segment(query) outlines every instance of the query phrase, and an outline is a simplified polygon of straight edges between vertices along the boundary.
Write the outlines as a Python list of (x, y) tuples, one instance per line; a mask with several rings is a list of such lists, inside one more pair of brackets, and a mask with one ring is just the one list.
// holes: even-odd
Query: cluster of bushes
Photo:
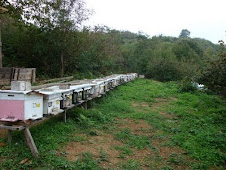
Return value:
[(199, 82), (203, 84), (209, 89), (219, 94), (226, 96), (226, 49), (224, 44), (223, 41), (220, 41), (220, 47), (217, 58), (209, 61), (207, 66), (201, 70), (201, 73), (198, 79)]
[(3, 40), (3, 66), (26, 67), (33, 67), (37, 68), (38, 77), (55, 77), (73, 75), (77, 78), (88, 77), (92, 77), (114, 73), (136, 72), (140, 74), (144, 74), (147, 77), (162, 81), (169, 81), (180, 80), (184, 77), (194, 75), (196, 70), (203, 65), (204, 60), (215, 54), (217, 47), (213, 44), (206, 40), (199, 39), (183, 38), (156, 36), (151, 38), (141, 33), (136, 34), (126, 31), (111, 30), (107, 27), (95, 27), (95, 29), (85, 28), (82, 30), (72, 30), (68, 32), (66, 37), (61, 36), (62, 29), (56, 28), (41, 28), (31, 24), (19, 23), (9, 17), (3, 20), (2, 38)]
[(188, 75), (188, 70), (186, 70), (186, 63), (180, 62), (174, 59), (169, 59), (159, 58), (155, 58), (157, 59), (152, 59), (149, 64), (148, 67), (146, 76), (160, 81), (175, 81), (183, 79), (183, 77)]
[[(48, 78), (72, 75), (76, 78), (92, 78), (97, 76), (106, 75), (113, 73), (118, 73), (135, 72), (143, 74), (147, 77), (161, 81), (170, 81), (181, 80), (185, 77), (193, 77), (197, 75), (197, 70), (203, 70), (197, 82), (205, 84), (210, 89), (216, 92), (225, 94), (225, 54), (224, 45), (221, 43), (221, 50), (217, 56), (218, 46), (206, 40), (197, 38), (189, 38), (190, 32), (186, 29), (182, 31), (178, 38), (165, 36), (154, 36), (150, 38), (148, 35), (141, 33), (133, 33), (126, 31), (113, 30), (105, 26), (97, 26), (93, 28), (81, 28), (81, 23), (87, 19), (90, 13), (85, 7), (83, 0), (76, 1), (68, 0), (55, 1), (51, 0), (50, 2), (44, 1), (29, 1), (25, 3), (18, 1), (11, 3), (4, 1), (2, 5), (9, 10), (5, 13), (1, 13), (0, 18), (2, 23), (3, 59), (3, 66), (24, 67), (36, 67), (38, 76)], [(210, 64), (205, 63), (210, 60)], [(82, 7), (77, 9), (76, 6)], [(31, 9), (23, 11), (27, 8)]]

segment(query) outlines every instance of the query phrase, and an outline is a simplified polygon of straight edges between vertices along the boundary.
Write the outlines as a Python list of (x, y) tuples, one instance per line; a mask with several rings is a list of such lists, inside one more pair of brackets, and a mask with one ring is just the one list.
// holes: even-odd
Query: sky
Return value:
[(87, 26), (101, 25), (105, 25), (113, 29), (122, 30), (127, 30), (136, 33), (140, 31), (145, 33), (152, 37), (153, 36), (161, 34), (165, 36), (171, 36), (178, 37), (182, 29), (188, 29), (191, 33), (190, 35), (192, 38), (197, 37), (206, 39), (216, 43), (220, 40), (224, 40), (226, 43), (226, 0), (85, 0), (88, 9), (92, 9), (94, 12), (90, 19), (84, 24)]

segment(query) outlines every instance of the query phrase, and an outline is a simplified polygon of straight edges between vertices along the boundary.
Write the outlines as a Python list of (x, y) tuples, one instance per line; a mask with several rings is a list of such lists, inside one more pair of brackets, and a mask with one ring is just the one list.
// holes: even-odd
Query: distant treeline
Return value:
[(56, 77), (63, 75), (72, 75), (77, 74), (92, 75), (96, 76), (109, 74), (112, 72), (137, 72), (151, 78), (164, 81), (181, 79), (185, 76), (193, 76), (197, 70), (205, 65), (205, 61), (216, 56), (217, 46), (206, 40), (202, 39), (180, 38), (161, 36), (157, 36), (150, 38), (141, 33), (137, 34), (125, 31), (112, 30), (106, 27), (97, 27), (91, 30), (85, 27), (82, 31), (72, 30), (65, 35), (58, 28), (49, 30), (32, 25), (18, 24), (13, 20), (8, 18), (4, 22), (2, 31), (3, 51), (3, 66), (31, 67), (35, 67), (39, 76)]
[[(90, 11), (85, 9), (83, 0), (35, 1), (30, 0), (25, 3), (19, 2), (10, 3), (4, 0), (3, 6), (9, 10), (0, 16), (2, 23), (3, 63), (4, 67), (32, 67), (37, 68), (38, 77), (48, 78), (72, 75), (78, 78), (89, 78), (116, 73), (136, 72), (150, 78), (162, 81), (171, 81), (184, 79), (185, 77), (194, 78), (198, 81), (207, 85), (211, 89), (218, 89), (215, 91), (225, 91), (226, 73), (226, 61), (225, 48), (223, 42), (219, 45), (214, 44), (209, 41), (198, 38), (189, 38), (190, 32), (186, 29), (182, 31), (178, 37), (170, 37), (161, 35), (150, 37), (143, 33), (133, 33), (126, 31), (113, 30), (105, 26), (97, 26), (94, 28), (81, 28), (81, 23), (88, 18)], [(23, 10), (28, 8), (30, 10)]]

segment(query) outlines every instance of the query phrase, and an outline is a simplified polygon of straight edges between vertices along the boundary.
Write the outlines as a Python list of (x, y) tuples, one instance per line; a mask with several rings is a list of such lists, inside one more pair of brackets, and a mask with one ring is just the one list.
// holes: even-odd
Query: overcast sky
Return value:
[(213, 42), (216, 43), (220, 40), (226, 40), (226, 0), (83, 0), (87, 3), (87, 8), (94, 10), (94, 13), (86, 24), (90, 26), (97, 25), (105, 25), (111, 28), (119, 30), (128, 30), (132, 32), (136, 32), (141, 31), (151, 36), (158, 35), (162, 34), (168, 36), (174, 36), (178, 37), (182, 29), (188, 29), (191, 33), (191, 37), (197, 37), (204, 38)]

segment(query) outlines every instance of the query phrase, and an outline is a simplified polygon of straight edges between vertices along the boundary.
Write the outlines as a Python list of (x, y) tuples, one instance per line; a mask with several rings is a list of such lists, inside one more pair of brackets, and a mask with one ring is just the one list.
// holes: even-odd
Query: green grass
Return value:
[(127, 158), (127, 156), (130, 156), (134, 154), (130, 147), (127, 145), (123, 145), (125, 146), (114, 146), (114, 149), (121, 151), (119, 157), (123, 159)]
[(128, 162), (119, 163), (119, 165), (120, 169), (127, 170), (139, 170), (143, 169), (140, 167), (140, 163), (139, 162), (132, 159), (130, 160), (126, 161)]
[[(69, 161), (63, 156), (58, 155), (59, 150), (65, 146), (69, 141), (76, 142), (82, 142), (88, 140), (84, 137), (78, 136), (82, 133), (92, 136), (98, 135), (98, 130), (102, 130), (108, 133), (114, 134), (116, 139), (123, 142), (124, 146), (115, 146), (115, 150), (120, 150), (119, 156), (122, 160), (134, 154), (131, 149), (144, 149), (151, 148), (155, 150), (157, 155), (159, 148), (154, 148), (150, 141), (153, 140), (168, 140), (160, 145), (169, 147), (178, 146), (185, 150), (186, 154), (195, 161), (191, 162), (181, 158), (176, 153), (172, 153), (169, 157), (166, 164), (162, 165), (162, 169), (171, 169), (175, 165), (187, 165), (195, 169), (205, 169), (213, 167), (225, 168), (226, 152), (226, 100), (214, 95), (209, 95), (201, 92), (183, 93), (179, 93), (177, 83), (173, 82), (163, 83), (145, 79), (141, 79), (128, 83), (119, 87), (102, 98), (93, 102), (92, 108), (86, 110), (79, 108), (74, 109), (68, 112), (69, 117), (67, 123), (63, 123), (59, 116), (30, 129), (40, 154), (39, 159), (34, 159), (25, 143), (24, 136), (22, 132), (13, 133), (13, 139), (12, 143), (0, 148), (0, 159), (1, 157), (0, 169), (92, 169), (102, 169), (99, 165), (99, 161), (108, 161), (108, 155), (102, 150), (100, 150), (101, 159), (97, 160), (91, 153), (84, 153), (81, 159), (73, 162)], [(118, 119), (127, 118), (137, 120), (141, 119), (147, 121), (151, 128), (150, 132), (154, 134), (148, 136), (135, 134), (129, 129), (123, 129), (119, 130), (117, 126), (114, 122)], [(168, 104), (160, 106), (162, 110), (175, 118), (170, 119), (158, 113), (158, 110), (152, 110), (152, 105), (156, 103), (156, 98), (175, 99)], [(134, 160), (129, 160), (116, 165), (121, 169), (141, 169), (141, 162)], [(150, 108), (143, 110), (132, 107), (131, 102), (140, 103), (144, 102), (148, 103)], [(152, 159), (157, 162), (150, 163), (150, 168), (157, 168), (153, 165), (158, 165), (161, 161), (156, 158)], [(21, 165), (20, 162), (27, 158), (30, 160)], [(0, 140), (0, 142), (6, 142), (6, 138)]]
[(115, 134), (117, 140), (119, 140), (131, 147), (138, 149), (144, 149), (148, 147), (150, 147), (150, 145), (151, 145), (149, 140), (147, 136), (142, 135), (132, 134), (129, 129), (125, 129), (120, 132)]

